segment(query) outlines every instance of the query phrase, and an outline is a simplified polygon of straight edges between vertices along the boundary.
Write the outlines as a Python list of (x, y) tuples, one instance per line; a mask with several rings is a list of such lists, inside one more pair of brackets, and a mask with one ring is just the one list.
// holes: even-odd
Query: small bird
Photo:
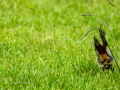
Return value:
[(106, 47), (108, 47), (108, 44), (105, 38), (105, 34), (103, 30), (101, 29), (99, 29), (101, 40), (102, 38), (103, 45), (101, 45), (98, 41), (94, 35), (94, 42), (95, 50), (97, 54), (98, 58), (98, 63), (100, 66), (103, 72), (104, 70), (105, 69), (109, 69), (113, 70), (113, 57), (111, 55), (110, 50)]

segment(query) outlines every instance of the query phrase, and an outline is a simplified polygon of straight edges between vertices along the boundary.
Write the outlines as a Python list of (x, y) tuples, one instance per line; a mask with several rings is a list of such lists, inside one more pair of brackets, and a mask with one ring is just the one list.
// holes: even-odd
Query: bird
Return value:
[(100, 35), (99, 33), (101, 40), (102, 38), (103, 45), (100, 44), (95, 36), (94, 37), (94, 41), (95, 51), (98, 57), (98, 63), (103, 72), (104, 72), (104, 69), (111, 69), (113, 71), (114, 70), (113, 67), (113, 56), (112, 58), (111, 53), (109, 49), (108, 48), (108, 44), (105, 38), (105, 32), (101, 29), (99, 29), (99, 31)]

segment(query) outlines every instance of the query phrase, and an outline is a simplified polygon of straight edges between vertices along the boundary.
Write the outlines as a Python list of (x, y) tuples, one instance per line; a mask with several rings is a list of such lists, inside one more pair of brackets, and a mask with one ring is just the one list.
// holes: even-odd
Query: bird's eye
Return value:
[(104, 61), (100, 62), (103, 64), (104, 64)]
[(110, 63), (110, 60), (107, 62)]

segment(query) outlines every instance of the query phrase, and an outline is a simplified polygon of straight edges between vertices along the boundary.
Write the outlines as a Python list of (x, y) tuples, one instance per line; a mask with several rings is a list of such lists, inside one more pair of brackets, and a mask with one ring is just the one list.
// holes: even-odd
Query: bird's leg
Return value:
[(112, 72), (114, 72), (114, 68), (113, 67), (111, 68)]
[(101, 67), (103, 74), (104, 76), (104, 67)]

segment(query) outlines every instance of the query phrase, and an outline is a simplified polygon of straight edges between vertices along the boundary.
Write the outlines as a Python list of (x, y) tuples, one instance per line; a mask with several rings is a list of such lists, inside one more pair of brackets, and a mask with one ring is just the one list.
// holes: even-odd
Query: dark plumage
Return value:
[(102, 38), (103, 45), (100, 44), (96, 38), (95, 36), (94, 39), (95, 50), (97, 54), (98, 58), (98, 62), (102, 70), (104, 71), (104, 69), (113, 69), (113, 57), (112, 57), (110, 52), (108, 48), (107, 49), (108, 45), (107, 42), (105, 38), (105, 34), (103, 30), (99, 29), (101, 40)]

